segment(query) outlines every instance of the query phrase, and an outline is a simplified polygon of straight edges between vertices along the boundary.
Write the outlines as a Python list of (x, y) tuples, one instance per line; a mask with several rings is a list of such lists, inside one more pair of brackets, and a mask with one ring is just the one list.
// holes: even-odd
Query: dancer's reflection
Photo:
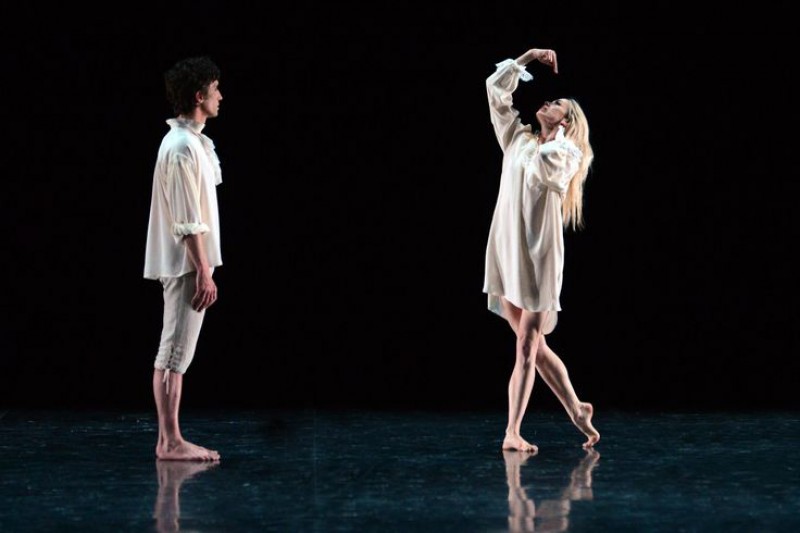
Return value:
[(570, 482), (558, 498), (542, 500), (538, 508), (521, 484), (520, 469), (534, 454), (507, 450), (503, 452), (506, 468), (508, 488), (509, 514), (508, 519), (509, 531), (513, 533), (538, 531), (543, 532), (562, 532), (567, 530), (569, 526), (568, 516), (571, 508), (570, 502), (576, 500), (593, 500), (592, 481), (592, 471), (596, 465), (600, 455), (594, 448), (587, 448), (586, 454), (570, 474)]
[(181, 487), (184, 482), (200, 473), (215, 467), (220, 463), (216, 462), (170, 461), (156, 460), (156, 466), (158, 481), (158, 490), (154, 514), (156, 531), (160, 533), (167, 532), (180, 532), (180, 493)]

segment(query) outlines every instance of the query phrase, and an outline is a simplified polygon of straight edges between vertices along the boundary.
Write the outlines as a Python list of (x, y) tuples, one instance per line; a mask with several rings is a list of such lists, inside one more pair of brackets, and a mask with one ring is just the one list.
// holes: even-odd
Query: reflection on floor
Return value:
[(521, 481), (520, 469), (535, 457), (525, 453), (506, 451), (502, 452), (506, 468), (509, 508), (508, 527), (509, 531), (569, 531), (569, 515), (571, 508), (571, 501), (593, 500), (592, 483), (592, 472), (600, 457), (599, 452), (590, 448), (571, 473), (569, 479), (569, 484), (552, 498), (540, 501), (538, 506)]
[(594, 422), (602, 437), (595, 450), (582, 450), (582, 437), (561, 412), (529, 413), (523, 425), (523, 436), (540, 447), (537, 455), (500, 451), (506, 413), (303, 411), (272, 411), (184, 412), (182, 423), (186, 438), (221, 451), (222, 461), (216, 464), (155, 461), (155, 420), (151, 413), (0, 410), (0, 532), (34, 531), (184, 531), (207, 532), (271, 531), (301, 532), (356, 531), (512, 531), (710, 531), (777, 532), (800, 531), (800, 460), (794, 450), (800, 429), (798, 413), (597, 413)]

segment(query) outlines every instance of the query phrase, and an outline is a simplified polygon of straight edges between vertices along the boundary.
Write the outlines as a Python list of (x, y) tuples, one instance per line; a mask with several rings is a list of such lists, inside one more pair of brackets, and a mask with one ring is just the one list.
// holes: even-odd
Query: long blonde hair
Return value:
[(573, 230), (584, 227), (583, 210), (583, 195), (584, 185), (594, 158), (594, 154), (589, 139), (589, 128), (588, 121), (581, 107), (575, 99), (566, 99), (569, 104), (566, 115), (567, 123), (564, 134), (569, 139), (581, 150), (583, 156), (578, 170), (571, 180), (562, 205), (562, 210), (564, 226), (571, 226)]

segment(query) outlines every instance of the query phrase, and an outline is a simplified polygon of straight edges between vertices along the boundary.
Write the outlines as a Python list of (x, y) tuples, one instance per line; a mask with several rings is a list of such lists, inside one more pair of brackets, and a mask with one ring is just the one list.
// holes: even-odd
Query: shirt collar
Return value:
[(191, 129), (194, 133), (200, 134), (205, 126), (205, 124), (189, 119), (178, 117), (174, 117), (176, 118), (171, 118), (166, 121), (171, 127), (183, 127)]

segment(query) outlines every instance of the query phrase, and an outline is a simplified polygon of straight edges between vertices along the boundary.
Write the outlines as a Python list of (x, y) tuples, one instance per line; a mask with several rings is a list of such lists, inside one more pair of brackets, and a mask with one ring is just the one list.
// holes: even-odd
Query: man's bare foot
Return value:
[(538, 447), (535, 445), (527, 442), (520, 435), (509, 435), (507, 434), (504, 439), (502, 447), (503, 450), (511, 450), (525, 452), (534, 454), (538, 453)]
[(579, 404), (577, 412), (572, 419), (574, 424), (588, 437), (586, 442), (582, 446), (587, 449), (592, 447), (599, 441), (600, 437), (599, 433), (592, 424), (593, 410), (592, 404), (585, 402)]
[(203, 461), (220, 461), (220, 454), (215, 450), (211, 450), (184, 440), (171, 445), (165, 444), (160, 444), (156, 449), (156, 455), (159, 460)]

